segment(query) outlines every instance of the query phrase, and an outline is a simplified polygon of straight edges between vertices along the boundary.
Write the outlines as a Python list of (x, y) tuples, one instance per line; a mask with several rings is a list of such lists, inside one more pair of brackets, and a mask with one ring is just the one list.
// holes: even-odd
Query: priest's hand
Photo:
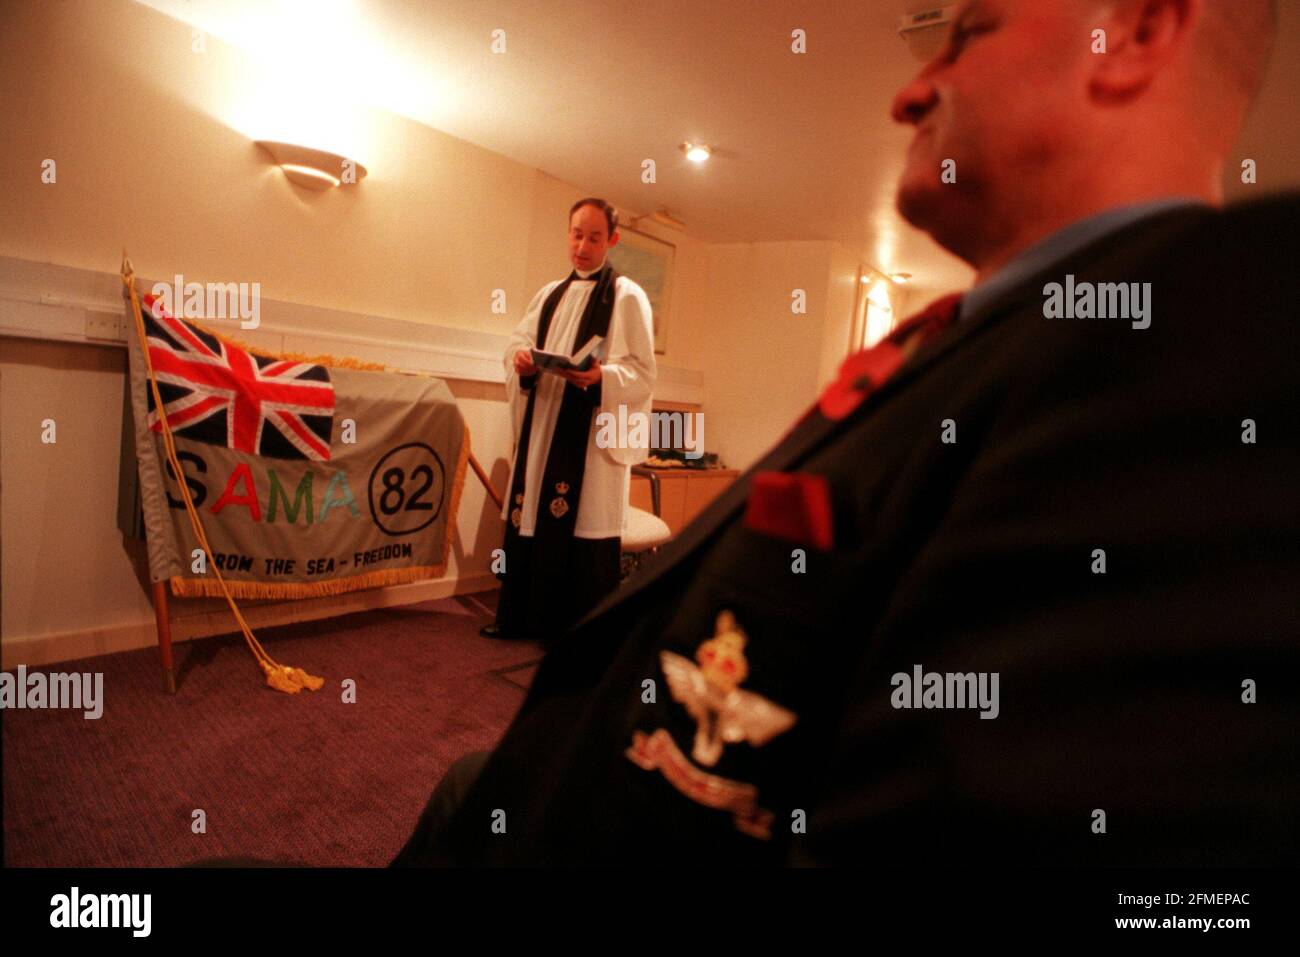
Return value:
[(589, 368), (585, 371), (562, 370), (558, 373), (569, 383), (584, 389), (600, 382), (602, 378), (601, 365), (598, 359), (593, 357)]
[(538, 367), (532, 362), (530, 350), (520, 350), (516, 351), (513, 362), (515, 371), (520, 376), (528, 376), (535, 375), (538, 371)]

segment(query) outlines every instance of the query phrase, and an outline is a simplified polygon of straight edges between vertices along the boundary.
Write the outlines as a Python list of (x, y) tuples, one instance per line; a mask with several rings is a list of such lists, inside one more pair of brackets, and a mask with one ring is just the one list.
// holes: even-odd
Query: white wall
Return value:
[[(260, 283), (263, 298), (494, 336), (510, 332), (538, 285), (568, 271), (563, 235), (568, 207), (586, 190), (403, 118), (375, 112), (349, 131), (372, 169), (357, 189), (310, 193), (291, 186), (231, 118), (230, 102), (245, 83), (243, 54), (208, 36), (205, 55), (189, 53), (190, 28), (128, 0), (71, 0), (59, 3), (0, 4), (0, 179), (0, 256), (106, 273), (116, 272), (125, 246), (141, 276)], [(5, 667), (146, 645), (155, 640), (141, 557), (114, 527), (124, 352), (117, 348), (0, 338), (0, 640)], [(852, 303), (841, 282), (847, 254), (830, 243), (782, 243), (711, 247), (678, 230), (647, 224), (645, 230), (678, 246), (667, 354), (658, 357), (666, 381), (703, 380), (707, 445), (736, 467), (746, 466), (810, 403), (843, 346)], [(254, 625), (486, 587), (489, 551), (501, 541), (501, 523), (473, 478), (466, 485), (451, 568), (444, 580), (287, 605), (248, 603)], [(485, 381), (451, 380), (482, 464), (503, 487), (510, 440), (502, 386)], [(232, 623), (219, 602), (186, 601), (175, 605), (177, 638), (231, 631)], [(792, 318), (788, 303), (793, 286), (808, 289), (809, 315)], [(46, 417), (59, 422), (58, 444), (41, 445), (38, 425)], [(506, 292), (508, 314), (491, 314), (492, 292)], [(57, 162), (56, 183), (40, 182), (45, 159)]]
[[(815, 399), (821, 385), (832, 379), (847, 351), (857, 265), (850, 253), (831, 241), (716, 244), (709, 247), (710, 275), (705, 351), (718, 360), (708, 368), (705, 414), (706, 445), (721, 454), (727, 466), (745, 469), (770, 448)], [(792, 313), (793, 292), (798, 288), (806, 294), (806, 314)]]

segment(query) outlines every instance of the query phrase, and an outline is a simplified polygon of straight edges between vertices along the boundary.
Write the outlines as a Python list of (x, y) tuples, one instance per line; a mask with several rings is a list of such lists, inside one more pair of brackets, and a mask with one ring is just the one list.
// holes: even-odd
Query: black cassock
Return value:
[[(529, 391), (510, 488), (510, 513), (504, 545), (505, 571), (497, 575), (502, 582), (496, 622), (507, 637), (547, 639), (555, 637), (618, 585), (621, 538), (587, 539), (573, 534), (582, 492), (588, 444), (591, 440), (592, 422), (601, 401), (600, 382), (585, 390), (566, 383), (543, 475), (533, 536), (520, 535), (519, 525), (536, 397), (537, 375), (521, 378), (520, 387)], [(593, 336), (608, 337), (618, 273), (609, 264), (591, 277), (596, 283), (590, 294), (574, 340), (579, 347)], [(542, 306), (536, 342), (543, 348), (556, 310), (572, 282), (579, 278), (575, 272), (553, 289)]]

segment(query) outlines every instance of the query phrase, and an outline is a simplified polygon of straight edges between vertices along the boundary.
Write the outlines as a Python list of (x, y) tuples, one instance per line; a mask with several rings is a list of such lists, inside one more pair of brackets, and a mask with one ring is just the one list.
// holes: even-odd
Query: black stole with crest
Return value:
[[(543, 474), (533, 538), (539, 559), (533, 564), (538, 575), (564, 577), (582, 490), (592, 419), (598, 405), (587, 391), (566, 382)], [(574, 349), (584, 346), (593, 335), (608, 338), (618, 274), (609, 264), (590, 278), (596, 280), (574, 338)], [(535, 383), (528, 396), (510, 489), (510, 520), (506, 527), (505, 548), (508, 563), (512, 545), (518, 542), (525, 491), (524, 485), (532, 425), (538, 388)], [(544, 349), (555, 310), (577, 274), (572, 274), (554, 288), (545, 301), (540, 314), (537, 342)]]

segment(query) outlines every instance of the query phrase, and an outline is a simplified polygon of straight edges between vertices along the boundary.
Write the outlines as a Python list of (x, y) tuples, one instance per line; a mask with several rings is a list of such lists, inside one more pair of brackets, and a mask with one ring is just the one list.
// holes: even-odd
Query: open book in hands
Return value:
[(541, 370), (556, 373), (564, 370), (577, 371), (585, 371), (590, 368), (592, 359), (596, 350), (604, 341), (602, 336), (594, 336), (572, 357), (533, 348), (531, 352), (532, 363)]

